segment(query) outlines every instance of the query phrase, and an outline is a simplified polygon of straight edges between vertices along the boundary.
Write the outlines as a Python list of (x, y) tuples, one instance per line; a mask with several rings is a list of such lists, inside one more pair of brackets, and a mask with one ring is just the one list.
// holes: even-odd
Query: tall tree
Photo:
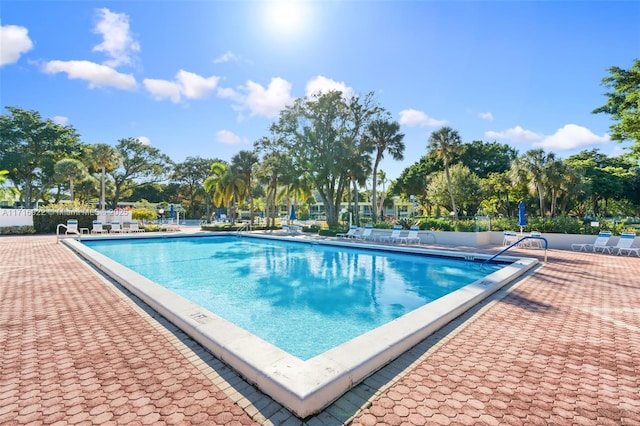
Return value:
[(243, 176), (247, 186), (247, 194), (249, 198), (250, 210), (250, 222), (252, 226), (254, 223), (254, 203), (252, 190), (253, 184), (253, 168), (258, 163), (259, 159), (255, 152), (246, 150), (242, 150), (234, 155), (231, 160), (231, 167), (236, 174)]
[(389, 153), (393, 159), (399, 161), (403, 160), (405, 145), (403, 141), (405, 135), (400, 132), (400, 126), (398, 122), (381, 119), (375, 119), (369, 123), (364, 138), (365, 150), (373, 153), (372, 188), (372, 218), (374, 223), (377, 222), (378, 207), (377, 198), (377, 187), (378, 169), (385, 153)]
[(518, 156), (518, 151), (506, 144), (502, 144), (495, 142), (472, 141), (471, 143), (464, 143), (461, 148), (459, 158), (460, 162), (466, 166), (480, 178), (484, 178), (488, 177), (490, 173), (501, 173), (509, 170), (512, 161)]
[(338, 214), (345, 191), (355, 170), (354, 153), (360, 155), (360, 137), (370, 118), (380, 110), (373, 104), (372, 93), (362, 98), (354, 96), (347, 101), (339, 90), (326, 93), (316, 93), (306, 98), (298, 99), (290, 106), (281, 111), (278, 121), (271, 126), (271, 131), (275, 138), (264, 138), (256, 142), (256, 148), (261, 151), (285, 153), (291, 160), (292, 166), (297, 170), (302, 170), (307, 173), (325, 207), (327, 222), (332, 226), (338, 225)]
[(218, 208), (224, 205), (224, 202), (222, 186), (222, 179), (229, 167), (226, 162), (220, 161), (215, 161), (210, 167), (210, 173), (203, 183), (203, 188), (209, 195), (211, 197), (215, 207)]
[(458, 219), (458, 213), (454, 195), (454, 191), (451, 182), (450, 171), (449, 171), (451, 159), (453, 155), (459, 155), (461, 150), (461, 139), (458, 132), (447, 126), (445, 126), (431, 134), (428, 144), (428, 150), (435, 154), (439, 158), (443, 161), (448, 190), (451, 198), (451, 203), (454, 221)]
[(449, 178), (454, 192), (454, 197), (458, 202), (458, 206), (463, 214), (469, 216), (476, 214), (482, 200), (481, 180), (465, 166), (461, 164), (455, 164), (450, 167), (450, 176), (448, 179), (444, 171), (434, 173), (431, 177), (427, 195), (428, 199), (435, 205), (453, 209), (450, 203), (451, 199), (449, 192)]
[(44, 197), (55, 181), (54, 165), (59, 160), (66, 158), (76, 158), (82, 153), (80, 137), (72, 126), (62, 126), (49, 119), (44, 120), (37, 111), (27, 111), (16, 107), (6, 106), (11, 115), (0, 115), (0, 169), (5, 169), (9, 171), (8, 177), (20, 191), (25, 207), (32, 207), (35, 201)]
[(632, 67), (628, 70), (615, 66), (609, 68), (609, 75), (602, 80), (602, 84), (612, 91), (605, 94), (607, 97), (607, 103), (592, 112), (596, 114), (601, 113), (609, 114), (613, 120), (618, 121), (610, 127), (612, 132), (611, 137), (613, 140), (622, 141), (629, 140), (634, 142), (632, 149), (636, 157), (640, 158), (640, 59), (635, 59)]
[(69, 181), (70, 187), (70, 198), (73, 203), (74, 199), (74, 181), (79, 181), (86, 177), (88, 172), (86, 167), (80, 160), (67, 158), (68, 159), (63, 159), (57, 162), (54, 167), (55, 173), (59, 180), (64, 181)]
[[(199, 157), (187, 157), (184, 162), (175, 164), (171, 178), (175, 182), (179, 184), (184, 190), (183, 191), (188, 199), (188, 206), (191, 217), (196, 217), (197, 206), (196, 199), (202, 196), (202, 191), (204, 180), (210, 175), (211, 169), (211, 165), (215, 162), (220, 160), (207, 159)], [(207, 209), (207, 216), (209, 215), (208, 208), (208, 201), (210, 197), (205, 196), (205, 201)]]
[(546, 153), (541, 149), (528, 150), (523, 156), (517, 158), (512, 164), (512, 169), (511, 173), (512, 181), (516, 183), (522, 181), (526, 181), (528, 187), (531, 194), (537, 194), (539, 199), (540, 215), (543, 216), (546, 214), (545, 203), (545, 197), (546, 193), (545, 189), (548, 185), (548, 171), (549, 167), (555, 160), (555, 154), (551, 153)]
[(121, 158), (117, 150), (108, 144), (94, 144), (91, 149), (90, 154), (90, 160), (93, 167), (101, 172), (100, 185), (100, 208), (103, 212), (106, 208), (105, 202), (106, 200), (105, 192), (106, 180), (106, 172), (113, 170), (118, 167), (121, 161)]
[(143, 144), (136, 138), (126, 138), (118, 141), (116, 148), (122, 160), (121, 165), (110, 173), (114, 182), (113, 206), (116, 207), (121, 196), (125, 196), (131, 191), (136, 188), (146, 184), (160, 182), (166, 180), (171, 169), (171, 161), (169, 157), (161, 153), (159, 149), (148, 145)]

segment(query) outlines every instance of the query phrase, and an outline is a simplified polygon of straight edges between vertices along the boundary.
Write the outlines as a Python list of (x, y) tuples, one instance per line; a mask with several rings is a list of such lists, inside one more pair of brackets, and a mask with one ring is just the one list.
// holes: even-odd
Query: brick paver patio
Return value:
[[(640, 425), (640, 258), (550, 250), (548, 262), (535, 273), (479, 305), (365, 381), (320, 414), (305, 421), (310, 425), (336, 425), (351, 421), (353, 425), (509, 424), (606, 425)], [(225, 366), (136, 299), (97, 273), (49, 235), (0, 238), (0, 424), (206, 424), (215, 425), (268, 424), (302, 424), (287, 411), (243, 381)], [(523, 249), (523, 254), (539, 256), (540, 252)]]

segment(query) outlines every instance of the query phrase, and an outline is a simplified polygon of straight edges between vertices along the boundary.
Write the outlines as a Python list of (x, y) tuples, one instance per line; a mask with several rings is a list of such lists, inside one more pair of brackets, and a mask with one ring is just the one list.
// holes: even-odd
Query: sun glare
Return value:
[(304, 31), (306, 10), (303, 0), (285, 0), (269, 2), (266, 17), (268, 26), (274, 34), (284, 36), (292, 36), (298, 34)]

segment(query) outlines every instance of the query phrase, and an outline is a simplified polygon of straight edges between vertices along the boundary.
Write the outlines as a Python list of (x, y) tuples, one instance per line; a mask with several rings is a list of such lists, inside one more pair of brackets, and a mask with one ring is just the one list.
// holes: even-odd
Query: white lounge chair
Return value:
[(354, 238), (358, 240), (372, 240), (374, 239), (372, 233), (373, 229), (374, 229), (372, 224), (366, 224), (362, 233), (363, 234), (356, 235)]
[(93, 220), (92, 225), (91, 234), (100, 234), (107, 233), (107, 230), (103, 228), (103, 225), (101, 221), (96, 221), (98, 220), (94, 221)]
[(123, 231), (123, 230), (119, 222), (112, 222), (110, 223), (111, 227), (109, 233), (122, 233)]
[(70, 235), (68, 234), (76, 235), (80, 235), (80, 231), (78, 227), (78, 220), (76, 219), (69, 219), (67, 221), (65, 235)]
[(129, 226), (129, 232), (137, 233), (138, 232), (145, 232), (145, 230), (140, 228), (138, 222), (131, 222)]
[(607, 245), (612, 235), (610, 231), (600, 231), (594, 243), (576, 243), (571, 245), (572, 250), (581, 251), (591, 251), (595, 252), (600, 249), (604, 251), (608, 247)]
[(358, 227), (354, 225), (351, 225), (347, 233), (338, 233), (337, 232), (336, 237), (341, 238), (355, 238)]
[(627, 252), (629, 256), (633, 253), (640, 257), (640, 247), (632, 247), (636, 237), (635, 233), (629, 232), (631, 233), (622, 233), (618, 242), (616, 246), (608, 246), (608, 253), (611, 253), (617, 249), (617, 253), (615, 254), (621, 255), (623, 251)]
[(507, 245), (506, 246), (510, 245), (514, 243), (518, 240), (518, 235), (516, 232), (512, 231), (504, 231), (503, 234), (503, 245)]
[(408, 235), (399, 237), (399, 242), (406, 242), (404, 243), (408, 244), (411, 242), (418, 243), (421, 241), (418, 235), (418, 233), (420, 229), (418, 226), (412, 226), (409, 230)]
[(395, 225), (390, 235), (388, 235), (380, 237), (380, 241), (382, 242), (386, 241), (391, 242), (395, 242), (400, 239), (400, 237), (402, 230), (403, 229), (401, 225)]

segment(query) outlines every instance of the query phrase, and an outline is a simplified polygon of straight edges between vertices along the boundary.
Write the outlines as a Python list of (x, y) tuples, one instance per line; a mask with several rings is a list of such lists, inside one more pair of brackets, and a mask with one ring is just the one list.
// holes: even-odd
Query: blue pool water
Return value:
[(230, 236), (153, 239), (105, 240), (83, 241), (86, 245), (301, 359), (306, 360), (386, 323), (493, 272), (497, 266), (482, 270), (472, 263), (453, 259), (295, 242)]

